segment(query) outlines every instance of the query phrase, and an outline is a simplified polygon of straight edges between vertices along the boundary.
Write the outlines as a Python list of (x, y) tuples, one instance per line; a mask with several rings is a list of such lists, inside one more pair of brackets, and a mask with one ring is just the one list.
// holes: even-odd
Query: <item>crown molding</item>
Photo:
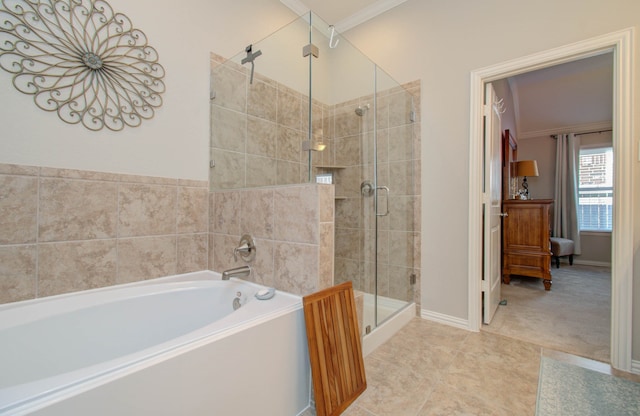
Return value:
[(407, 1), (405, 0), (380, 0), (343, 19), (334, 25), (339, 32), (343, 33), (393, 8)]
[(298, 0), (281, 0), (279, 1), (291, 10), (298, 16), (300, 16), (304, 14), (309, 12), (310, 10), (307, 6), (300, 1)]
[[(378, 0), (378, 1), (345, 18), (334, 24), (335, 27), (338, 32), (342, 33), (391, 9), (407, 1), (405, 0)], [(301, 16), (311, 11), (301, 0), (280, 0), (280, 2), (293, 11), (296, 15)]]
[(582, 133), (595, 131), (612, 129), (612, 124), (611, 120), (606, 122), (601, 122), (564, 126), (555, 128), (532, 131), (524, 132), (520, 132), (518, 135), (518, 140), (522, 139), (541, 138), (539, 137), (568, 133)]

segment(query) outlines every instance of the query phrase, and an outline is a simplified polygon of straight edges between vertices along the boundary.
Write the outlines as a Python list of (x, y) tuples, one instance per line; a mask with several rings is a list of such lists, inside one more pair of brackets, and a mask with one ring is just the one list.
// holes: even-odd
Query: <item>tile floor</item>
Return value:
[[(389, 340), (365, 357), (367, 389), (342, 415), (347, 416), (503, 416), (535, 415), (540, 361), (542, 355), (640, 383), (640, 375), (625, 373), (612, 369), (608, 364), (549, 349), (524, 341), (485, 331), (475, 333), (418, 318), (414, 318)], [(303, 416), (315, 416), (315, 411), (310, 409)]]
[[(350, 416), (505, 415), (513, 416), (526, 415), (535, 415), (535, 411), (540, 361), (542, 355), (634, 381), (640, 382), (640, 375), (618, 372), (602, 361), (595, 361), (554, 350), (572, 351), (584, 356), (605, 357), (597, 354), (598, 348), (590, 344), (582, 349), (576, 349), (570, 340), (564, 343), (550, 342), (539, 335), (540, 327), (526, 333), (515, 331), (504, 335), (499, 332), (505, 328), (487, 328), (478, 334), (418, 318), (414, 318), (409, 324), (365, 358), (366, 373), (368, 388), (342, 415)], [(554, 282), (557, 292), (563, 282), (558, 270), (554, 269)], [(573, 329), (563, 326), (560, 335), (565, 337)], [(607, 326), (602, 332), (609, 333)], [(569, 320), (570, 326), (576, 323)]]
[(385, 415), (402, 416), (452, 415), (534, 415), (541, 350), (540, 346), (485, 332), (474, 333), (414, 317), (411, 322), (389, 340), (365, 358), (368, 389), (342, 414), (349, 416), (381, 416)]

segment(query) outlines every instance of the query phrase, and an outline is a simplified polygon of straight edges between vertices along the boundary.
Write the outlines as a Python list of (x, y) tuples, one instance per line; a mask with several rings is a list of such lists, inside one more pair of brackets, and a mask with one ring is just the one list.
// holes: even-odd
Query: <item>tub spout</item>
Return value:
[(245, 266), (241, 266), (236, 268), (226, 270), (222, 272), (222, 280), (228, 280), (232, 277), (245, 277), (250, 275), (251, 271), (251, 270), (250, 266), (246, 265)]

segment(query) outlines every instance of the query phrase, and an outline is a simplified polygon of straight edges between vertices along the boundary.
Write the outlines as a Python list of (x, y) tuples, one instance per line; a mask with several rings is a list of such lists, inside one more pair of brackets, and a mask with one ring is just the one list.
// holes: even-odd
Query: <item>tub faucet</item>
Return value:
[(240, 246), (236, 247), (233, 251), (234, 258), (237, 262), (238, 254), (239, 254), (243, 257), (248, 255), (250, 254), (252, 249), (250, 245), (246, 242), (243, 242)]
[(246, 265), (245, 266), (241, 266), (236, 268), (229, 269), (222, 272), (222, 280), (228, 280), (232, 277), (245, 277), (250, 275), (251, 271), (251, 270), (250, 266)]

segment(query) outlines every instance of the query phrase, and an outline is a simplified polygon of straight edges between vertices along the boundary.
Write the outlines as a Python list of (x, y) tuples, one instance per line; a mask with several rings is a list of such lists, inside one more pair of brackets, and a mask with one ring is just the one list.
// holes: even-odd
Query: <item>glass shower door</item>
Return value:
[(413, 301), (414, 286), (412, 282), (414, 254), (414, 215), (415, 197), (413, 128), (412, 124), (413, 102), (409, 93), (357, 49), (319, 18), (312, 16), (311, 42), (318, 47), (319, 56), (311, 60), (311, 143), (322, 143), (325, 147), (323, 151), (311, 151), (312, 169), (311, 181), (318, 175), (329, 175), (336, 188), (335, 215), (335, 284), (351, 280), (355, 289), (363, 294), (363, 333), (370, 332), (387, 319)]
[(412, 96), (385, 72), (376, 67), (375, 157), (373, 157), (373, 166), (376, 172), (376, 194), (374, 199), (376, 260), (375, 307), (375, 325), (379, 325), (412, 302), (416, 282), (415, 263), (416, 246), (419, 242), (415, 231), (416, 205), (418, 201), (415, 178), (414, 106)]

